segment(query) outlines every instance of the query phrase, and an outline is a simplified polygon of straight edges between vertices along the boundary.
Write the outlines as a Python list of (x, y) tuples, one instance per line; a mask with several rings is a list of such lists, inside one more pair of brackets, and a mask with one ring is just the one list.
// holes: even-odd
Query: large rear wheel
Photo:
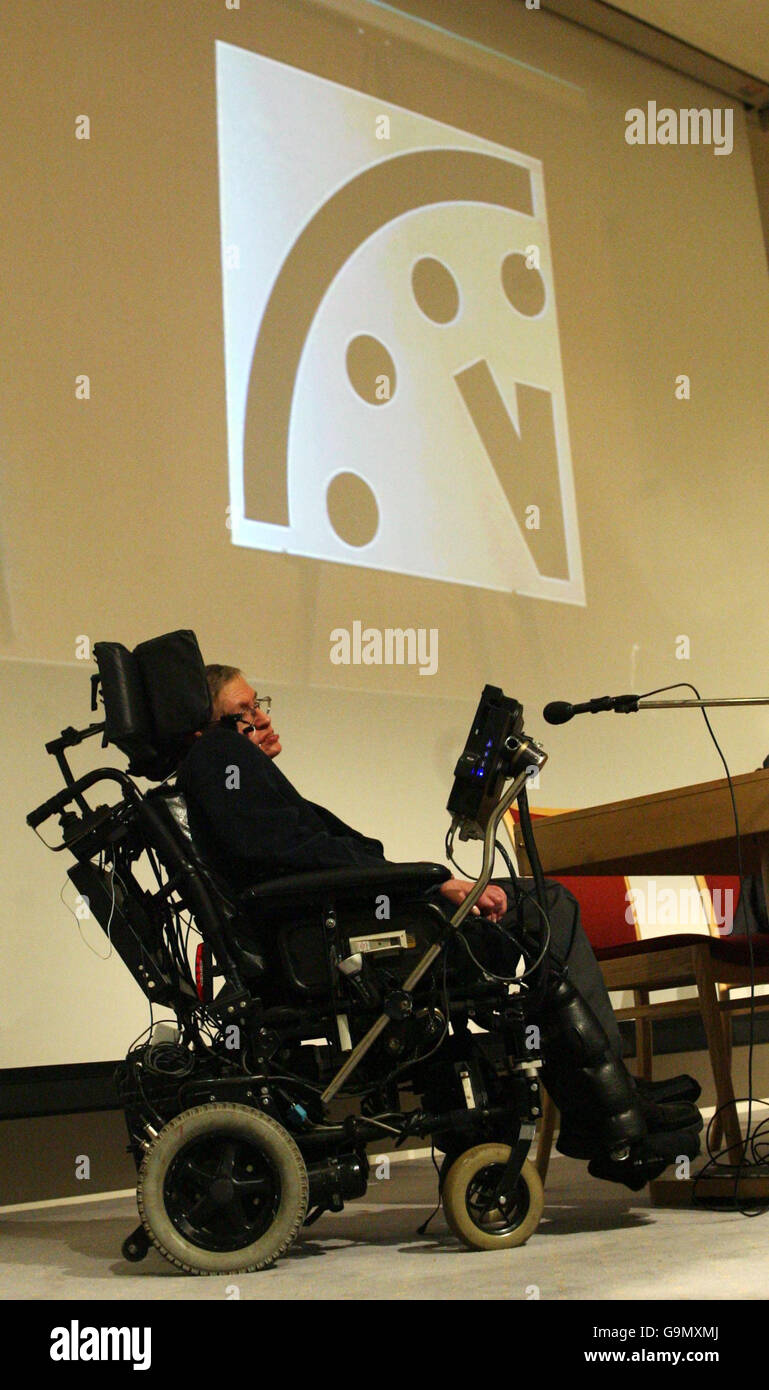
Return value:
[(277, 1121), (257, 1110), (234, 1103), (216, 1102), (185, 1111), (165, 1126), (150, 1145), (139, 1171), (137, 1198), (142, 1221), (154, 1244), (168, 1260), (190, 1273), (239, 1273), (257, 1270), (271, 1264), (290, 1247), (303, 1224), (308, 1204), (308, 1178), (302, 1155), (289, 1133)]

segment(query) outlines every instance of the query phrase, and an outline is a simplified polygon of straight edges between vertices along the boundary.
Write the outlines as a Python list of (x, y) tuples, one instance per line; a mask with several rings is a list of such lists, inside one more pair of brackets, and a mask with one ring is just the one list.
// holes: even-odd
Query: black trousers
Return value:
[[(570, 980), (592, 1010), (605, 1032), (613, 1054), (618, 1058), (622, 1058), (622, 1043), (617, 1023), (597, 960), (581, 923), (579, 904), (572, 894), (559, 883), (546, 880), (546, 907), (550, 930), (549, 952), (557, 962), (566, 966)], [(503, 919), (501, 925), (509, 925), (513, 931), (519, 921), (530, 934), (540, 934), (545, 925), (535, 900), (533, 879), (519, 879), (521, 894), (517, 898), (511, 880), (496, 879), (492, 881), (505, 889), (511, 909), (509, 916)]]
[[(594, 1015), (606, 1036), (606, 1051), (623, 1070), (621, 1037), (598, 963), (581, 923), (579, 905), (571, 893), (558, 883), (546, 879), (545, 890), (546, 908), (550, 931), (549, 951), (552, 964), (565, 966), (570, 981)], [(547, 1028), (542, 1030), (543, 1081), (562, 1115), (562, 1130), (590, 1128), (590, 1112), (594, 1105), (576, 1059), (565, 1054), (562, 1045), (556, 1053), (549, 1050)], [(513, 881), (496, 879), (507, 894), (510, 910), (498, 925), (515, 937), (523, 927), (531, 939), (539, 938), (543, 944), (545, 923), (535, 899), (533, 881), (520, 879), (517, 896)], [(506, 941), (497, 927), (481, 919), (474, 919), (468, 930), (470, 936), (476, 938), (481, 953), (478, 958), (501, 974), (512, 974), (520, 956), (513, 939)], [(537, 1022), (537, 1014), (533, 1011), (530, 1021)]]

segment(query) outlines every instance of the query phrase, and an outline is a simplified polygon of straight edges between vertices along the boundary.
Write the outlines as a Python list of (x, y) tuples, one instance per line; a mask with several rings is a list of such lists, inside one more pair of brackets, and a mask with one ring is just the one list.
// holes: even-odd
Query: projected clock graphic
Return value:
[[(536, 160), (262, 56), (217, 43), (217, 63), (230, 493), (234, 543), (439, 580), (580, 603), (584, 596), (541, 168)], [(385, 116), (389, 139), (378, 140)]]

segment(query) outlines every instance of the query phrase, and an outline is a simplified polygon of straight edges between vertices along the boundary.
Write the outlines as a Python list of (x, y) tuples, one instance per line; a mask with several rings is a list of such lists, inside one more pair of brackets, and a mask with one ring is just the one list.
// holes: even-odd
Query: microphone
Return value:
[(613, 697), (605, 696), (576, 704), (560, 701), (551, 702), (543, 709), (543, 717), (549, 724), (556, 725), (566, 723), (578, 714), (587, 713), (595, 714), (601, 712), (612, 710), (619, 713), (637, 712), (639, 696), (630, 694)]

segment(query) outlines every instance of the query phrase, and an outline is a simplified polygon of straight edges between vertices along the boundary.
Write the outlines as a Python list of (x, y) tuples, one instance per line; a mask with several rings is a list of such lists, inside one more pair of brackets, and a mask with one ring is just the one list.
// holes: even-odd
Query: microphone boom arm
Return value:
[(700, 708), (763, 705), (769, 705), (769, 696), (764, 697), (744, 697), (697, 699), (665, 700), (660, 701), (643, 699), (639, 697), (617, 697), (618, 700), (635, 700), (635, 705), (627, 708), (615, 704), (614, 712), (621, 713), (635, 712), (646, 709), (683, 708)]

